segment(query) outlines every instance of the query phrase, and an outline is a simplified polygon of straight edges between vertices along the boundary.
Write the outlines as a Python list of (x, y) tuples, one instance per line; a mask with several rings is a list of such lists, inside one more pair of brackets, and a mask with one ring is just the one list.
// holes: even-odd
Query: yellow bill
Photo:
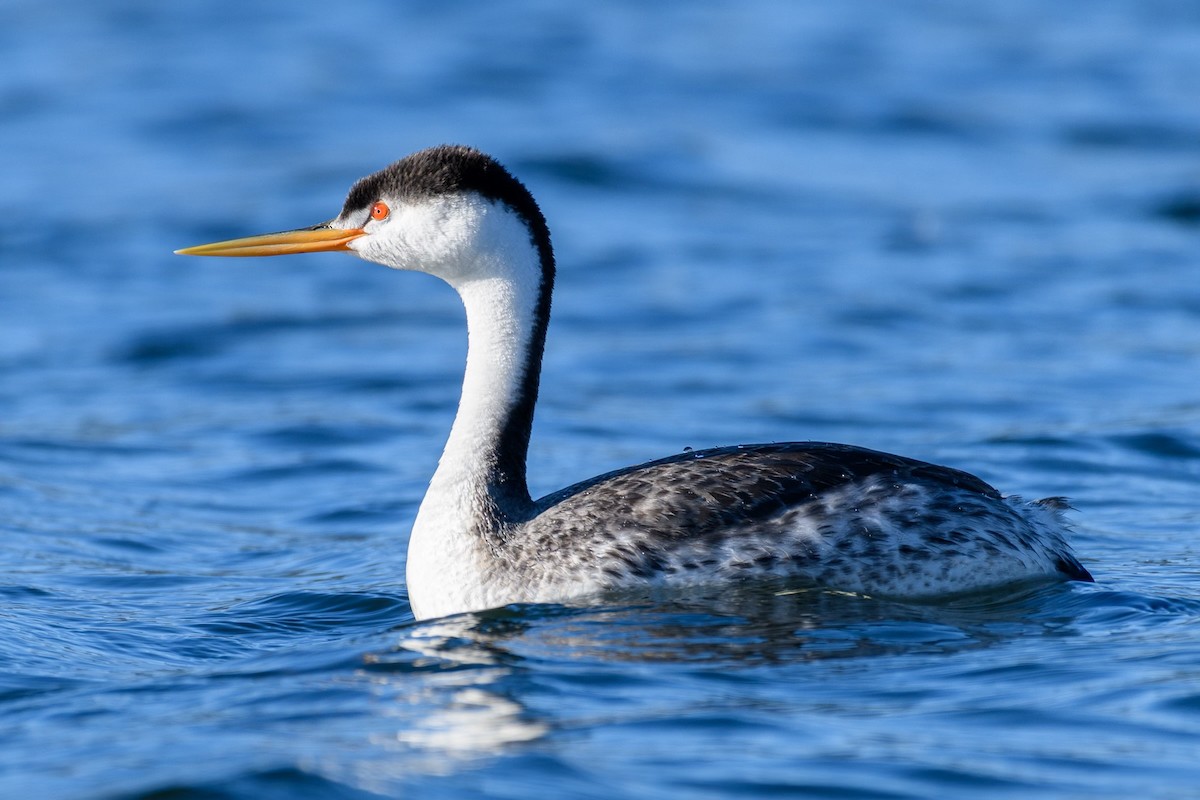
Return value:
[(241, 257), (285, 255), (289, 254), (349, 250), (348, 243), (366, 233), (361, 229), (337, 229), (318, 226), (311, 228), (253, 236), (184, 248), (173, 252), (179, 255)]

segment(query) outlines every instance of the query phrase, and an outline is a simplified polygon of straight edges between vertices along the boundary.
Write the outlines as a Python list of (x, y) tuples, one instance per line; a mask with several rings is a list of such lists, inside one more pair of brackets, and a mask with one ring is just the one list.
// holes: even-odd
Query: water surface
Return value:
[[(0, 795), (43, 798), (700, 797), (1183, 797), (1200, 785), (1200, 383), (1200, 13), (1186, 0), (1037, 3), (569, 3), (262, 3), (20, 2), (9, 3), (0, 35), (0, 734)], [(465, 343), (458, 300), (440, 283), (333, 255), (245, 262), (179, 259), (170, 250), (203, 241), (306, 225), (333, 216), (352, 180), (418, 148), (449, 140), (497, 154), (539, 197), (555, 236), (561, 272), (530, 466), (535, 492), (689, 447), (801, 439), (850, 442), (967, 468), (1012, 494), (1071, 497), (1077, 548), (1096, 585), (1025, 586), (929, 605), (755, 586), (688, 598), (633, 598), (567, 606), (524, 606), (414, 623), (402, 580), (406, 536), (454, 413)]]

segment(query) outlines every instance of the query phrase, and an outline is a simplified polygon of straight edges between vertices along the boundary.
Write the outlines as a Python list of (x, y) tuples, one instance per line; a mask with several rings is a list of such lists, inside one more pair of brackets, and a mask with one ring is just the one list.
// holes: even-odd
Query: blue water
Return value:
[[(9, 0), (0, 29), (0, 797), (177, 800), (304, 798), (1183, 797), (1200, 793), (1200, 9), (1192, 0), (828, 3), (713, 2), (173, 3)], [(1029, 587), (923, 606), (817, 592), (783, 595), (751, 587), (692, 598), (510, 608), (416, 624), (403, 587), (405, 539), (454, 413), (466, 338), (457, 298), (440, 283), (335, 255), (243, 261), (179, 259), (170, 250), (199, 242), (314, 223), (334, 215), (351, 181), (415, 149), (449, 140), (492, 151), (529, 184), (552, 222), (561, 270), (530, 472), (536, 492), (688, 447), (801, 438), (850, 442), (967, 468), (1012, 494), (1071, 497), (1077, 550), (1098, 583)]]

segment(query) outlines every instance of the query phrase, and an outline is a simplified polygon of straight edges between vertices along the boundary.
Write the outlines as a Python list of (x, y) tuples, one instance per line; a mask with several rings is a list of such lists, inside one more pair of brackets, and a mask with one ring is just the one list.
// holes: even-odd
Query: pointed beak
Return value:
[(176, 254), (196, 256), (219, 256), (236, 257), (267, 256), (330, 251), (348, 251), (348, 243), (366, 234), (363, 229), (334, 229), (322, 224), (315, 227), (248, 237), (189, 247), (174, 251)]

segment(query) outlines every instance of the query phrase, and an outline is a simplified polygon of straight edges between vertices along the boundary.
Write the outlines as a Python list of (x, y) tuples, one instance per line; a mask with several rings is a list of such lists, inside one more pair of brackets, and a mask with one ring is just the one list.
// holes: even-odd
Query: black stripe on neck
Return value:
[(488, 493), (496, 504), (496, 512), (507, 521), (515, 521), (528, 515), (533, 506), (527, 483), (527, 458), (536, 403), (538, 398), (541, 368), (550, 316), (555, 274), (555, 262), (548, 228), (532, 197), (526, 193), (536, 217), (531, 218), (520, 210), (515, 208), (529, 226), (531, 240), (538, 252), (541, 272), (531, 331), (518, 393), (510, 407), (498, 441), (494, 465), (488, 480)]

